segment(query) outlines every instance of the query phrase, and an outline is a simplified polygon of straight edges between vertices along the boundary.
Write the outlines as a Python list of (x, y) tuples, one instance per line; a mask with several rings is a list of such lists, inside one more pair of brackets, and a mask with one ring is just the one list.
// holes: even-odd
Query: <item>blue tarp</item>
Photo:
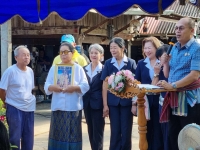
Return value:
[[(1, 24), (5, 22), (9, 19), (16, 15), (18, 15), (28, 22), (35, 23), (39, 22), (39, 17), (42, 21), (43, 20), (52, 12), (56, 12), (63, 18), (67, 20), (76, 20), (81, 19), (91, 8), (95, 9), (101, 14), (106, 17), (111, 18), (119, 15), (126, 11), (128, 9), (135, 4), (136, 4), (145, 11), (151, 14), (154, 14), (159, 12), (158, 1), (160, 0), (0, 0), (0, 24)], [(162, 0), (162, 7), (163, 11), (165, 9), (172, 4), (175, 0)]]

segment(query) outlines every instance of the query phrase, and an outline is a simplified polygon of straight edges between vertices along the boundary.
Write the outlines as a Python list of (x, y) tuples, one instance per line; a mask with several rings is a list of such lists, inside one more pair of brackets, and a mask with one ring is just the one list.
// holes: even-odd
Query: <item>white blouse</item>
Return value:
[[(154, 73), (154, 69), (151, 65), (150, 60), (147, 56), (144, 61), (146, 64), (145, 66), (149, 69), (149, 75), (151, 79), (152, 81), (153, 79)], [(160, 62), (157, 58), (156, 63)]]
[(47, 95), (53, 94), (52, 99), (51, 106), (51, 110), (54, 111), (58, 110), (65, 111), (74, 111), (81, 110), (83, 107), (82, 95), (84, 95), (89, 89), (89, 87), (87, 79), (84, 71), (82, 67), (79, 65), (75, 63), (74, 64), (74, 85), (76, 85), (80, 87), (81, 91), (81, 93), (76, 92), (70, 93), (56, 92), (52, 92), (48, 90), (49, 86), (54, 84), (54, 74), (55, 66), (52, 66), (49, 71), (45, 84), (44, 89)]

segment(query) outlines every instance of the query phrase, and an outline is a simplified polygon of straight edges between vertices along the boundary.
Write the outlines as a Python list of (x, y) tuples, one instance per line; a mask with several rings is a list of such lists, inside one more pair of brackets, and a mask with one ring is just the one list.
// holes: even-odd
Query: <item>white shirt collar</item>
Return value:
[(128, 61), (128, 59), (126, 55), (125, 54), (120, 64), (120, 66), (119, 66), (115, 57), (112, 58), (111, 63), (113, 63), (114, 66), (119, 70), (125, 66), (125, 65)]
[[(124, 62), (128, 62), (128, 59), (126, 55), (124, 53), (124, 56), (122, 60)], [(111, 63), (113, 63), (117, 62), (116, 58), (114, 57), (112, 57)]]
[(86, 72), (89, 77), (90, 77), (90, 78), (92, 82), (92, 79), (95, 75), (101, 71), (102, 71), (103, 65), (99, 62), (94, 71), (92, 73), (92, 65), (91, 67), (92, 63), (91, 63), (87, 66), (84, 68), (88, 71)]

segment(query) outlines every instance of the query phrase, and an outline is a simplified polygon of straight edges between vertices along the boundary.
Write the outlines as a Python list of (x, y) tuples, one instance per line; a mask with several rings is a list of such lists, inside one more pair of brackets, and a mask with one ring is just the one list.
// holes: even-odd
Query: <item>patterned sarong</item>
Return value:
[(50, 129), (48, 146), (48, 150), (82, 150), (82, 131), (81, 124), (82, 112), (81, 110), (79, 111), (53, 111), (51, 115), (51, 122)]

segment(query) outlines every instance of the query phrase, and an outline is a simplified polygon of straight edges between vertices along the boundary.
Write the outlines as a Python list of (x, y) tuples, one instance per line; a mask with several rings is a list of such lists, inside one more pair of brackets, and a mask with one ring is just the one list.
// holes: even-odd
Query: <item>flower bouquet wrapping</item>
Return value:
[(127, 70), (122, 70), (114, 74), (113, 74), (107, 78), (108, 86), (108, 90), (112, 93), (119, 97), (124, 98), (131, 98), (137, 95), (140, 91), (139, 87), (136, 85), (141, 83), (135, 79), (134, 80), (134, 75), (131, 71)]

